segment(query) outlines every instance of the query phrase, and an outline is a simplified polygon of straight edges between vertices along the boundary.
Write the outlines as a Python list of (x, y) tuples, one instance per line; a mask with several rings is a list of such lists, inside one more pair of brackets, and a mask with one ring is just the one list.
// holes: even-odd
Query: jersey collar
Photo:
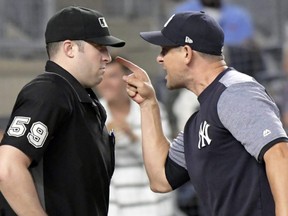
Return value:
[(198, 100), (200, 104), (202, 104), (208, 96), (210, 93), (214, 91), (214, 87), (216, 86), (218, 82), (228, 71), (232, 70), (232, 68), (228, 68), (226, 69), (218, 75), (210, 85), (205, 89), (204, 90), (198, 97)]
[(45, 69), (46, 73), (54, 73), (60, 76), (68, 82), (75, 92), (80, 102), (85, 103), (92, 103), (92, 98), (95, 99), (95, 98), (98, 100), (96, 96), (92, 90), (90, 89), (86, 89), (80, 84), (78, 80), (67, 71), (57, 64), (55, 62), (48, 60), (46, 64)]

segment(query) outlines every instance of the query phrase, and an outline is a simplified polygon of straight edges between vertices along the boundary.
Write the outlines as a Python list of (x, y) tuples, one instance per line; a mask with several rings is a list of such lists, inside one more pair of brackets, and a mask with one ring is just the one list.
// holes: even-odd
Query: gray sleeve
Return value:
[(259, 155), (264, 146), (274, 141), (279, 138), (287, 137), (279, 117), (279, 111), (275, 103), (265, 91), (264, 87), (259, 84), (252, 82), (247, 82), (245, 83), (240, 83), (229, 86), (222, 94), (218, 102), (217, 109), (220, 120), (222, 123), (239, 142), (241, 142), (247, 151), (259, 161)]
[(169, 158), (175, 162), (175, 163), (184, 168), (187, 169), (184, 152), (184, 136), (182, 130), (177, 136), (171, 143), (169, 151)]

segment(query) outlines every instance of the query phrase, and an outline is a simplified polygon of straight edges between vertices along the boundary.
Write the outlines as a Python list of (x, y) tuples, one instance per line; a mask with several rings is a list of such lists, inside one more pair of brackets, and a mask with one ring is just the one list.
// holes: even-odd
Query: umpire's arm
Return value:
[(21, 151), (13, 146), (7, 145), (0, 145), (0, 190), (2, 194), (8, 202), (17, 215), (22, 216), (22, 215), (29, 216), (36, 216), (34, 215), (42, 216), (46, 215), (46, 214), (41, 206), (32, 177), (28, 169), (31, 163), (30, 158)]
[(268, 150), (264, 155), (264, 159), (266, 167), (266, 171), (274, 199), (275, 203), (276, 212), (276, 216), (288, 216), (288, 142), (282, 142), (275, 145)]

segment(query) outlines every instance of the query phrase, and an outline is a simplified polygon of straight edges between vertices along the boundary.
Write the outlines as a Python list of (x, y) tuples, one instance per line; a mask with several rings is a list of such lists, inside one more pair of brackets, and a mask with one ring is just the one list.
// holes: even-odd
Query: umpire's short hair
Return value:
[[(46, 49), (49, 59), (50, 59), (56, 55), (59, 50), (60, 47), (63, 43), (63, 41), (58, 41), (60, 42), (53, 42), (49, 43), (46, 45)], [(75, 42), (79, 48), (80, 51), (83, 51), (84, 50), (83, 45), (83, 41), (81, 40), (73, 40), (74, 44)]]
[(55, 56), (63, 42), (64, 41), (59, 41), (61, 42), (55, 42), (49, 43), (46, 45), (46, 49), (49, 60), (50, 59)]

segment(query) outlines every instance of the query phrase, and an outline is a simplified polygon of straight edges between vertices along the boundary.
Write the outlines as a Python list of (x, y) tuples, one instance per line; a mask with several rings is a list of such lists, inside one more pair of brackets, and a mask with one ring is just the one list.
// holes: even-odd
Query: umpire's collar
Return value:
[(92, 99), (91, 98), (98, 100), (96, 96), (92, 90), (90, 89), (86, 89), (80, 84), (78, 80), (67, 71), (57, 64), (55, 62), (48, 60), (46, 63), (45, 69), (46, 73), (53, 73), (61, 77), (68, 82), (75, 92), (80, 102), (85, 103), (92, 103)]

